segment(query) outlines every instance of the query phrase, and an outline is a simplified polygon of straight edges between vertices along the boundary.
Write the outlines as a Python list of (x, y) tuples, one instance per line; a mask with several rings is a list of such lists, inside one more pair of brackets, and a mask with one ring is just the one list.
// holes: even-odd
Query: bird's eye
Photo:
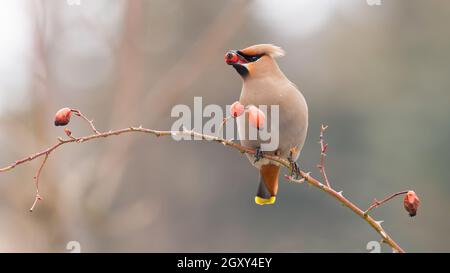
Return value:
[(239, 51), (238, 50), (239, 55), (240, 55), (248, 62), (254, 62), (261, 58), (261, 57), (265, 55), (263, 54), (251, 55), (244, 54), (243, 52)]
[(249, 61), (253, 62), (259, 59), (261, 57), (257, 56), (252, 56), (248, 58), (251, 60)]

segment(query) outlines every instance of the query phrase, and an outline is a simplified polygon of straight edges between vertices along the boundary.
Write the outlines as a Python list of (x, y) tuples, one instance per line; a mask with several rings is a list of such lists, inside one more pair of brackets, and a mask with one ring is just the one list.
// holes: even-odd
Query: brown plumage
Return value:
[[(262, 151), (265, 153), (274, 154), (284, 158), (290, 158), (295, 162), (298, 158), (306, 138), (308, 123), (308, 108), (304, 97), (294, 84), (289, 81), (280, 69), (276, 62), (275, 57), (284, 56), (284, 51), (279, 47), (269, 44), (259, 44), (240, 50), (228, 52), (225, 58), (226, 62), (234, 67), (243, 79), (243, 85), (239, 102), (246, 106), (253, 105), (258, 107), (265, 104), (268, 108), (266, 120), (267, 125), (272, 124), (271, 105), (279, 105), (279, 130), (275, 133), (272, 129), (272, 134), (278, 134), (279, 145), (274, 149)], [(280, 166), (265, 159), (256, 161), (254, 156), (248, 155), (250, 162), (260, 170), (260, 184), (255, 202), (262, 205), (274, 203), (278, 188), (278, 179)], [(241, 144), (258, 150), (264, 142), (259, 137), (254, 140), (249, 140), (248, 113), (237, 119)]]

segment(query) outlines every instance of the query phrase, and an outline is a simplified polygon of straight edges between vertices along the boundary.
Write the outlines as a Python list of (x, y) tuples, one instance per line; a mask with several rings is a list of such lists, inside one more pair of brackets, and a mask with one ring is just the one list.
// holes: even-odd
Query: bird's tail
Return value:
[(280, 170), (280, 166), (277, 166), (272, 164), (269, 164), (261, 166), (260, 173), (259, 185), (257, 193), (255, 197), (255, 203), (261, 205), (274, 204), (276, 200), (276, 196), (278, 189), (278, 179)]

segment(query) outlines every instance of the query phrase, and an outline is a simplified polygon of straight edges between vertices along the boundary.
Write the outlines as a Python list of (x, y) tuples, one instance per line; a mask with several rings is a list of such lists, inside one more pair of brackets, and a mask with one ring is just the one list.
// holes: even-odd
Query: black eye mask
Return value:
[(245, 54), (241, 51), (237, 51), (238, 54), (244, 58), (249, 62), (254, 62), (258, 60), (260, 58), (266, 54), (263, 54), (251, 55)]

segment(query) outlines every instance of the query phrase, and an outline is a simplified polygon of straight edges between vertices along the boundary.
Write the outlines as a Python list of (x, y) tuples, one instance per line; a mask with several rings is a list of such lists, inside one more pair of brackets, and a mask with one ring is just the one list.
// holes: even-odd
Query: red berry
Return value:
[(245, 108), (238, 100), (231, 105), (230, 110), (232, 117), (236, 118), (237, 117), (243, 114), (245, 110)]
[(54, 122), (55, 126), (62, 126), (67, 125), (70, 121), (71, 114), (72, 110), (69, 108), (61, 108), (55, 115), (55, 120)]
[(404, 199), (404, 207), (411, 217), (415, 216), (417, 212), (417, 210), (420, 204), (420, 200), (414, 191), (408, 191)]
[(231, 51), (230, 51), (226, 53), (225, 58), (225, 62), (228, 64), (233, 64), (238, 62), (239, 60), (239, 59), (236, 53)]
[(260, 129), (264, 127), (265, 119), (265, 115), (260, 109), (255, 106), (251, 105), (248, 110), (249, 112), (249, 120), (250, 124), (258, 129)]

